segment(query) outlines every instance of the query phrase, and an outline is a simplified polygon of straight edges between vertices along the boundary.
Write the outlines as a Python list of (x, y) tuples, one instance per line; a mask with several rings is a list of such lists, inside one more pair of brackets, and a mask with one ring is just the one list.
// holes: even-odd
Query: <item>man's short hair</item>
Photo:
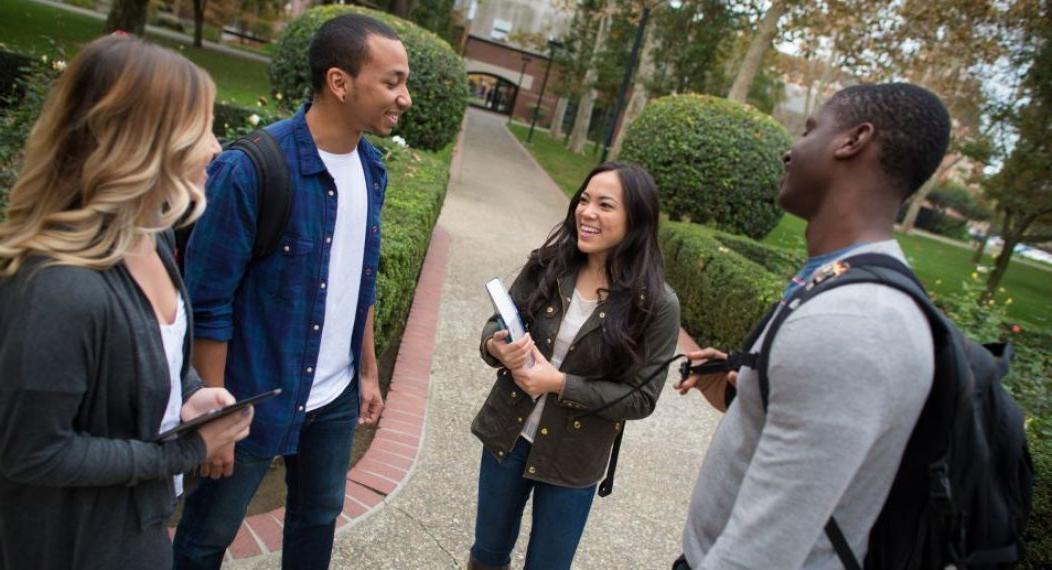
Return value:
[(898, 182), (905, 196), (909, 196), (918, 190), (937, 169), (948, 147), (951, 127), (950, 117), (944, 105), (936, 95), (921, 87), (906, 83), (856, 85), (846, 88), (833, 95), (828, 104), (842, 127), (852, 127), (869, 121), (875, 128), (875, 138), (880, 144), (879, 160), (882, 169), (894, 181)]
[(358, 14), (345, 14), (329, 20), (323, 24), (313, 36), (309, 49), (309, 59), (312, 87), (317, 94), (324, 87), (326, 74), (330, 68), (339, 68), (355, 78), (369, 58), (368, 47), (368, 38), (373, 35), (400, 41), (399, 36), (387, 25), (371, 17)]

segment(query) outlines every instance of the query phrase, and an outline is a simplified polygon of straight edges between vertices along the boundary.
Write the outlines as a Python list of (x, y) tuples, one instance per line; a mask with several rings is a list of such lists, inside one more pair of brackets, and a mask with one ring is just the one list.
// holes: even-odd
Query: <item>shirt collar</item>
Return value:
[[(295, 137), (300, 167), (300, 172), (304, 175), (314, 175), (327, 171), (306, 121), (306, 114), (312, 104), (308, 101), (303, 104), (292, 118), (294, 135)], [(363, 163), (384, 171), (384, 167), (374, 148), (363, 134), (360, 138), (357, 148), (360, 157)]]

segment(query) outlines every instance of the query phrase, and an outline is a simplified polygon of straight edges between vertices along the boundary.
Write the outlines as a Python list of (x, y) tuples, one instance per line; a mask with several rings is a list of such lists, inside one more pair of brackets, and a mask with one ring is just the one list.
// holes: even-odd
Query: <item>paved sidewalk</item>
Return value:
[[(491, 387), (494, 372), (477, 357), (478, 333), (491, 311), (482, 283), (496, 275), (510, 282), (530, 250), (540, 245), (550, 229), (564, 216), (569, 201), (504, 128), (504, 117), (469, 108), (461, 164), (454, 172), (439, 224), (450, 235), (449, 261), (439, 309), (439, 323), (431, 369), (431, 390), (425, 439), (411, 480), (372, 517), (337, 535), (332, 568), (406, 569), (463, 567), (473, 538), (474, 512), (481, 445), (470, 433), (469, 424)], [(719, 415), (708, 407), (697, 392), (680, 398), (668, 385), (652, 418), (628, 423), (613, 495), (596, 499), (574, 566), (581, 569), (665, 569), (679, 553), (680, 535), (692, 484)], [(232, 568), (278, 568), (279, 554), (228, 565)], [(527, 511), (512, 566), (521, 568), (530, 525)]]

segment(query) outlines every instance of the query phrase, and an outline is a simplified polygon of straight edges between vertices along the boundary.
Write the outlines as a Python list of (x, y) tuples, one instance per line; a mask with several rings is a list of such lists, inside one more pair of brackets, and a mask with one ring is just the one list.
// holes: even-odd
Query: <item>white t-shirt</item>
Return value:
[[(559, 328), (550, 362), (555, 368), (559, 368), (580, 328), (592, 314), (598, 303), (598, 299), (584, 299), (575, 289), (569, 306)], [(521, 433), (523, 437), (532, 443), (534, 439), (548, 395), (544, 394), (538, 400), (533, 410), (527, 420)]]
[(329, 260), (328, 281), (323, 285), (326, 297), (324, 322), (321, 326), (320, 351), (313, 382), (306, 406), (307, 412), (322, 407), (336, 399), (350, 384), (354, 372), (350, 346), (355, 323), (361, 281), (367, 223), (368, 198), (364, 169), (357, 150), (348, 154), (336, 155), (318, 149), (319, 154), (336, 185), (337, 213)]
[[(169, 370), (170, 382), (170, 393), (165, 413), (158, 430), (163, 432), (173, 428), (180, 424), (180, 411), (183, 404), (181, 374), (183, 362), (183, 348), (188, 326), (185, 311), (185, 306), (181, 295), (177, 295), (177, 309), (174, 322), (170, 324), (159, 323), (160, 332)], [(180, 496), (183, 491), (183, 474), (173, 476), (176, 497)]]

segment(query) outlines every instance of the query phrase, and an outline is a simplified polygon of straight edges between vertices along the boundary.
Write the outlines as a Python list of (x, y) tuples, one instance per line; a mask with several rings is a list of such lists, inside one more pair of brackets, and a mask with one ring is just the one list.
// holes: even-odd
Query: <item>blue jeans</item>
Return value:
[[(355, 428), (359, 413), (357, 382), (353, 382), (336, 400), (307, 414), (301, 430), (297, 454), (285, 456), (287, 495), (283, 535), (282, 568), (327, 569), (331, 556), (336, 520), (343, 510), (346, 480)], [(174, 569), (218, 569), (245, 516), (248, 504), (268, 470), (273, 458), (248, 455), (237, 446), (233, 476), (217, 480), (203, 478), (187, 496), (182, 516), (173, 541)]]
[(526, 555), (525, 570), (548, 570), (569, 569), (587, 521), (596, 487), (570, 488), (527, 479), (523, 476), (531, 444), (520, 437), (513, 449), (502, 462), (498, 462), (489, 451), (483, 450), (480, 470), (475, 540), (470, 553), (479, 563), (490, 566), (502, 566), (510, 563), (510, 557), (520, 530), (522, 514), (528, 497), (533, 493), (533, 512), (532, 527)]

